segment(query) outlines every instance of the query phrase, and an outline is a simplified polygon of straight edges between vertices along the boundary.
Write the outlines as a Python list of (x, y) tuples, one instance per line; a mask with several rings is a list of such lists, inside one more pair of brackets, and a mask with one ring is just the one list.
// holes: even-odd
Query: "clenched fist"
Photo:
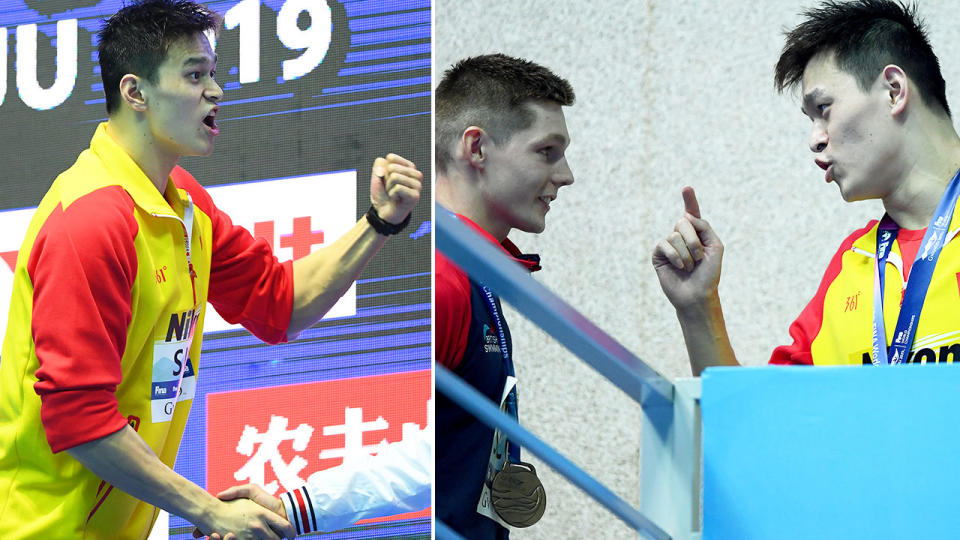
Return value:
[(385, 221), (394, 224), (399, 224), (407, 217), (419, 201), (422, 185), (423, 175), (413, 163), (400, 156), (391, 153), (384, 158), (377, 158), (374, 163), (371, 176), (371, 202), (380, 218)]

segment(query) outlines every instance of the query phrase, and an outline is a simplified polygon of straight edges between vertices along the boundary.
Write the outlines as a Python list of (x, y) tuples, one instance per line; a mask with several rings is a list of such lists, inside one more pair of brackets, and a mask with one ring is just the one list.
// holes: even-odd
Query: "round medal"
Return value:
[(544, 513), (546, 505), (546, 497), (544, 488), (536, 473), (534, 465), (524, 462), (516, 463), (508, 462), (495, 474), (491, 487), (491, 500), (493, 508), (500, 517), (511, 526), (521, 528), (527, 527), (537, 522)]

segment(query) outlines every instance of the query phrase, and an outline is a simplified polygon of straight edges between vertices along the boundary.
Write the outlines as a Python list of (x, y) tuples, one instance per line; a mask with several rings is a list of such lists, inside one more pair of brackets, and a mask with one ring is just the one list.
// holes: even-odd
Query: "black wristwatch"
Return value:
[(412, 210), (401, 223), (395, 224), (384, 221), (377, 213), (375, 208), (372, 204), (365, 216), (367, 220), (377, 233), (386, 236), (394, 235), (402, 231), (410, 222)]

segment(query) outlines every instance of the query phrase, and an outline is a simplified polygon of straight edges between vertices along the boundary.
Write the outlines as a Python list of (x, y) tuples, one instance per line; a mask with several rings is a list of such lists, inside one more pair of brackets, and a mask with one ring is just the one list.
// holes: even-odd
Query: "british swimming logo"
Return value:
[(497, 336), (489, 325), (484, 324), (483, 331), (484, 349), (485, 353), (495, 353), (500, 354), (501, 350), (498, 341)]

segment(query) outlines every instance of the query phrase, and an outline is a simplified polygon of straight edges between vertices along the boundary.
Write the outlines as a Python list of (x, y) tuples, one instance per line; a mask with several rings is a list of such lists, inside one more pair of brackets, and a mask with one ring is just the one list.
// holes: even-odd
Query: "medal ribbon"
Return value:
[(960, 171), (958, 171), (946, 189), (924, 235), (919, 252), (911, 268), (891, 345), (887, 349), (883, 307), (885, 268), (890, 251), (899, 231), (899, 227), (886, 213), (878, 226), (874, 288), (872, 361), (874, 365), (885, 365), (905, 363), (915, 337), (919, 317), (939, 254), (947, 241), (947, 233), (960, 192)]
[[(502, 357), (505, 364), (508, 376), (515, 377), (514, 365), (508, 351), (504, 328), (492, 291), (485, 286), (480, 285), (485, 302), (497, 328), (498, 340)], [(516, 384), (510, 391), (505, 401), (507, 412), (513, 419), (518, 421), (518, 400)], [(509, 462), (520, 463), (520, 447), (513, 444), (508, 440), (508, 450)], [(456, 214), (445, 208), (437, 205), (438, 209), (457, 219)]]
[[(506, 366), (507, 375), (515, 377), (515, 373), (514, 366), (507, 347), (504, 328), (494, 296), (490, 289), (485, 286), (481, 285), (481, 289), (488, 308), (497, 328), (498, 340), (502, 357)], [(516, 385), (510, 391), (505, 401), (507, 412), (514, 420), (518, 420), (518, 401)], [(520, 462), (520, 448), (508, 440), (508, 450), (509, 460), (514, 463)]]

